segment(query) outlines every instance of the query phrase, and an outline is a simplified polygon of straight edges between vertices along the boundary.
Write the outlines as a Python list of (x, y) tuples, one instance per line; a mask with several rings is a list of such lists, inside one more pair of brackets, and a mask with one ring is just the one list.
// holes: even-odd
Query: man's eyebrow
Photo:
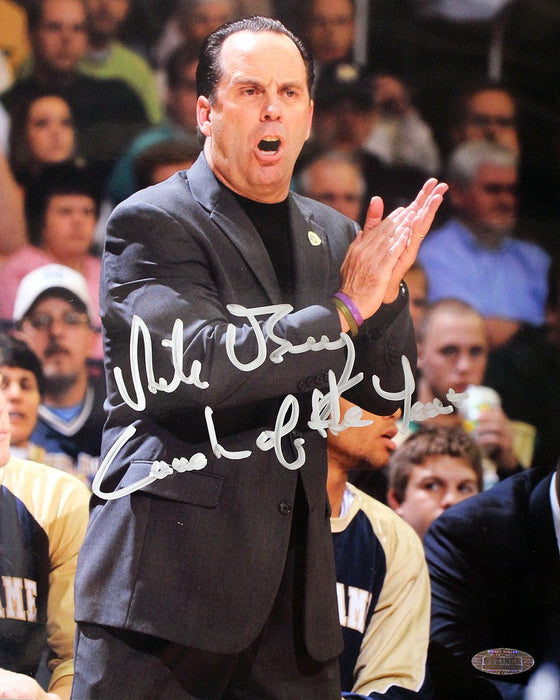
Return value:
[[(252, 85), (260, 87), (266, 86), (262, 79), (253, 76), (243, 75), (237, 75), (232, 78), (230, 84), (234, 86), (241, 85)], [(291, 80), (286, 80), (280, 84), (280, 88), (284, 89), (290, 88), (305, 89), (306, 83), (296, 79)]]

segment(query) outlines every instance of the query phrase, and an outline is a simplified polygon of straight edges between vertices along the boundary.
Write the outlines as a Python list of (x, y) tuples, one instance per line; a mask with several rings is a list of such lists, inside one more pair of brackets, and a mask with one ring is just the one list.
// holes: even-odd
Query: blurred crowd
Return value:
[[(0, 0), (0, 370), (11, 420), (13, 453), (72, 473), (90, 488), (100, 454), (104, 392), (99, 307), (99, 286), (105, 223), (115, 207), (135, 191), (154, 185), (193, 165), (203, 147), (196, 120), (198, 51), (205, 36), (227, 20), (255, 14), (277, 17), (307, 42), (315, 60), (313, 131), (296, 164), (292, 190), (330, 205), (362, 225), (371, 195), (382, 195), (386, 213), (409, 202), (429, 176), (445, 179), (450, 189), (406, 281), (419, 348), (413, 400), (436, 409), (422, 419), (402, 423), (402, 416), (391, 416), (391, 436), (399, 446), (368, 471), (348, 468), (350, 482), (389, 506), (423, 537), (434, 519), (447, 508), (514, 475), (538, 467), (553, 469), (560, 453), (560, 169), (559, 5), (552, 0), (508, 0), (474, 3), (419, 0)], [(471, 403), (460, 407), (450, 399), (471, 391)], [(473, 386), (486, 390), (476, 407)]]

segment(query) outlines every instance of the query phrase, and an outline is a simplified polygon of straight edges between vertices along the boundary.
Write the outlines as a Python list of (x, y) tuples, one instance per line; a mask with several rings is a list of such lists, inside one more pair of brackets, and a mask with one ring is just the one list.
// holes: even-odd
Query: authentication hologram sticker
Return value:
[(471, 659), (472, 665), (478, 670), (493, 675), (511, 675), (525, 672), (531, 668), (535, 662), (533, 657), (526, 652), (510, 648), (496, 648), (479, 652)]

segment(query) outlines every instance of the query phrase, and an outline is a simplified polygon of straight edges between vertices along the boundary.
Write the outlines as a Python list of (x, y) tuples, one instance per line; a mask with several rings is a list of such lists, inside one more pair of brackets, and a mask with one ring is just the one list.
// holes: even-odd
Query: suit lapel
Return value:
[[(188, 172), (188, 178), (193, 195), (210, 214), (210, 218), (224, 233), (236, 247), (257, 279), (273, 305), (283, 302), (282, 296), (275, 272), (265, 247), (259, 235), (231, 192), (219, 183), (209, 167), (202, 153)], [(290, 194), (291, 241), (294, 265), (296, 295), (294, 301), (296, 308), (302, 308), (311, 304), (317, 299), (317, 291), (324, 289), (328, 276), (327, 237), (323, 228), (315, 221), (312, 211), (302, 199)]]
[(315, 220), (312, 213), (300, 199), (290, 195), (291, 242), (294, 261), (295, 287), (295, 297), (294, 301), (296, 309), (305, 307), (315, 303), (321, 296), (320, 292), (325, 289), (328, 276), (327, 236), (324, 230)]
[(202, 153), (189, 171), (188, 178), (193, 195), (202, 206), (208, 210), (211, 219), (223, 232), (235, 246), (260, 284), (272, 304), (282, 303), (282, 296), (275, 272), (265, 247), (258, 233), (232, 193), (225, 187), (218, 182), (208, 165)]

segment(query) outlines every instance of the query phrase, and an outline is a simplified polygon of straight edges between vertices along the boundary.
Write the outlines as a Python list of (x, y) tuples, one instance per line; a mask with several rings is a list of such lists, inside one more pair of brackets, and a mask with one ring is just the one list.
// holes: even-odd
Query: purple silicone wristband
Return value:
[(356, 323), (359, 328), (365, 322), (359, 310), (352, 300), (344, 293), (339, 291), (333, 295), (344, 303), (350, 312)]

